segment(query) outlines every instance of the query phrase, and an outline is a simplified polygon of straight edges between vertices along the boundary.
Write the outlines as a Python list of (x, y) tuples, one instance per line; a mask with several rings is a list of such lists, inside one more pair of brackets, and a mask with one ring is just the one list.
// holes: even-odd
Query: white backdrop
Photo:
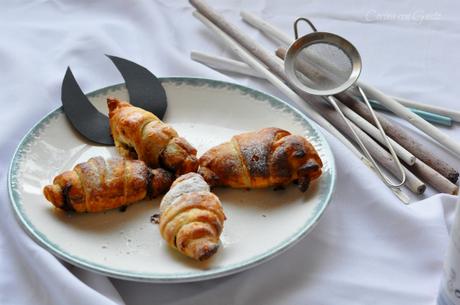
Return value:
[[(338, 181), (335, 196), (320, 223), (311, 234), (294, 247), (278, 257), (253, 269), (229, 277), (197, 283), (168, 285), (139, 283), (107, 278), (63, 263), (35, 244), (18, 225), (11, 209), (6, 189), (6, 171), (13, 152), (21, 138), (34, 123), (47, 113), (60, 105), (60, 86), (66, 67), (70, 65), (83, 90), (87, 92), (122, 81), (121, 77), (104, 54), (113, 54), (142, 64), (159, 76), (199, 76), (236, 82), (283, 97), (265, 82), (235, 75), (224, 75), (191, 61), (189, 57), (190, 50), (199, 50), (218, 55), (233, 56), (191, 15), (192, 9), (186, 1), (166, 0), (58, 1), (11, 1), (0, 3), (0, 160), (1, 164), (0, 245), (0, 304), (313, 304), (433, 304), (436, 297), (455, 199), (447, 195), (430, 196), (432, 191), (410, 206), (404, 206), (350, 153), (337, 141), (327, 134), (337, 161)], [(310, 17), (320, 29), (335, 32), (350, 39), (362, 53), (364, 68), (362, 79), (392, 94), (454, 108), (460, 108), (458, 103), (460, 74), (458, 50), (460, 46), (460, 2), (444, 0), (438, 1), (329, 1), (297, 0), (275, 1), (209, 0), (210, 4), (250, 33), (255, 40), (270, 48), (277, 46), (242, 22), (238, 14), (242, 9), (254, 12), (289, 32), (294, 18), (300, 15)], [(428, 140), (422, 139), (446, 160), (459, 167), (460, 162)], [(444, 131), (460, 141), (459, 126)]]

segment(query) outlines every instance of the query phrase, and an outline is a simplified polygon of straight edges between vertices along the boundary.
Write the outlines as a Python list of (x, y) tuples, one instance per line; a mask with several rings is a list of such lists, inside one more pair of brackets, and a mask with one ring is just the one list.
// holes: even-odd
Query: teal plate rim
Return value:
[[(15, 174), (21, 160), (21, 155), (25, 153), (21, 149), (33, 140), (33, 135), (39, 132), (43, 124), (52, 117), (62, 112), (62, 105), (47, 114), (30, 129), (21, 140), (14, 153), (9, 166), (7, 180), (10, 202), (21, 225), (29, 236), (41, 246), (56, 256), (73, 265), (110, 277), (133, 281), (157, 283), (175, 283), (201, 281), (225, 276), (243, 271), (263, 263), (287, 250), (298, 242), (314, 228), (320, 219), (329, 203), (334, 192), (336, 180), (335, 161), (330, 146), (315, 122), (313, 122), (298, 110), (284, 101), (272, 95), (241, 85), (229, 82), (204, 78), (186, 77), (166, 77), (158, 79), (163, 83), (172, 82), (178, 84), (185, 84), (193, 86), (201, 86), (206, 85), (216, 88), (226, 88), (239, 90), (244, 95), (248, 94), (258, 100), (267, 101), (271, 104), (278, 104), (306, 122), (314, 131), (323, 145), (325, 155), (328, 160), (330, 168), (328, 190), (312, 217), (296, 232), (291, 236), (271, 249), (242, 262), (211, 270), (199, 270), (195, 272), (187, 272), (174, 274), (144, 273), (109, 268), (75, 256), (61, 249), (35, 228), (33, 224), (22, 211), (22, 201), (19, 195), (19, 190), (13, 184), (17, 185), (17, 178)], [(87, 96), (92, 97), (114, 88), (124, 86), (124, 82), (102, 88), (88, 93)]]

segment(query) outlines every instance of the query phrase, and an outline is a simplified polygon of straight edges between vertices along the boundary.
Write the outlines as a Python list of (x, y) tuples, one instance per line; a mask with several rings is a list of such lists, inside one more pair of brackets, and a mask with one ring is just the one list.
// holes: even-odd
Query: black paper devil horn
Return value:
[(105, 54), (115, 65), (123, 77), (129, 94), (131, 104), (144, 109), (155, 114), (158, 118), (163, 119), (167, 106), (167, 99), (165, 91), (157, 77), (146, 68), (131, 61), (118, 57)]
[(108, 118), (97, 110), (82, 91), (71, 71), (70, 67), (68, 67), (62, 84), (61, 96), (64, 112), (72, 124), (79, 133), (90, 140), (100, 144), (109, 145), (113, 145), (114, 143), (111, 136)]
[[(110, 132), (109, 119), (95, 108), (82, 91), (74, 77), (69, 67), (66, 72), (62, 85), (61, 98), (65, 114), (77, 131), (82, 135), (92, 141), (100, 144), (109, 145), (114, 145)], [(162, 119), (166, 111), (167, 105), (166, 93), (159, 80), (149, 71), (145, 68), (135, 63), (119, 57), (107, 55), (115, 65), (125, 80), (126, 87), (130, 98), (130, 103), (153, 113), (158, 117)]]

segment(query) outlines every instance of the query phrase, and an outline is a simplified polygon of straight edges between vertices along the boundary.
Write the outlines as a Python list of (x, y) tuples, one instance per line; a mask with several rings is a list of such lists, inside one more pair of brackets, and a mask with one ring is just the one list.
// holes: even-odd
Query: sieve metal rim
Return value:
[[(326, 96), (334, 95), (344, 91), (353, 85), (359, 78), (362, 68), (362, 61), (359, 53), (352, 43), (342, 37), (332, 33), (326, 32), (314, 32), (305, 35), (295, 40), (289, 47), (286, 53), (284, 69), (287, 76), (290, 82), (299, 89), (313, 95)], [(318, 43), (327, 43), (339, 47), (350, 57), (352, 65), (352, 72), (349, 77), (348, 80), (341, 85), (333, 89), (327, 90), (319, 90), (308, 87), (302, 82), (298, 78), (294, 67), (295, 59), (299, 52), (309, 45)]]

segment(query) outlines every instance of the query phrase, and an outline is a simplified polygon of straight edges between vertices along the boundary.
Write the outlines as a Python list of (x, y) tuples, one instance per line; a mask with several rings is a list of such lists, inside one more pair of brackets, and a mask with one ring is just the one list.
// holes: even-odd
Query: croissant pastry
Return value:
[(143, 160), (150, 168), (163, 167), (179, 175), (196, 171), (198, 167), (198, 162), (196, 156), (197, 150), (192, 146), (183, 138), (178, 136), (177, 132), (170, 126), (164, 123), (153, 114), (140, 108), (133, 106), (127, 102), (120, 101), (113, 98), (108, 98), (107, 100), (109, 111), (110, 126), (115, 145), (119, 153), (126, 158)]
[(185, 255), (200, 261), (208, 259), (215, 254), (219, 246), (219, 238), (223, 229), (223, 223), (226, 218), (221, 203), (217, 196), (210, 192), (210, 187), (201, 176), (195, 173), (189, 173), (176, 179), (171, 188), (162, 199), (160, 207), (160, 233), (169, 245)]
[(54, 178), (52, 185), (46, 185), (43, 191), (46, 198), (49, 201), (56, 207), (66, 211), (87, 212), (98, 212), (128, 205), (134, 202), (155, 197), (166, 192), (169, 188), (173, 180), (172, 174), (162, 169), (149, 169), (144, 162), (137, 160), (128, 160), (117, 158), (105, 160), (101, 157), (94, 157), (83, 163), (76, 165), (73, 170), (64, 172)]
[(265, 128), (258, 131), (245, 133), (234, 136), (230, 141), (211, 148), (199, 159), (200, 167), (198, 171), (211, 186), (229, 186), (235, 188), (247, 188), (282, 187), (292, 182), (297, 182), (301, 191), (307, 191), (310, 182), (321, 175), (322, 162), (315, 149), (304, 137), (291, 134), (287, 131), (277, 128)]

